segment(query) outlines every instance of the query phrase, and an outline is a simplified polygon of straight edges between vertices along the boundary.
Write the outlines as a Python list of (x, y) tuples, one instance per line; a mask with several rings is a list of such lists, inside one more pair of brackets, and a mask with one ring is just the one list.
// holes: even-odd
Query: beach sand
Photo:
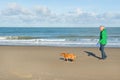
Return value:
[[(103, 60), (100, 60), (97, 58), (101, 56), (100, 52), (98, 48), (84, 48), (78, 47), (80, 48), (68, 47), (70, 48), (64, 47), (43, 47), (37, 46), (39, 47), (31, 46), (0, 46), (0, 80), (120, 80), (120, 48), (105, 48), (105, 50), (108, 56), (107, 59)], [(64, 61), (62, 57), (59, 54), (63, 52), (74, 53), (77, 57), (75, 61), (73, 62), (67, 61), (69, 62)]]

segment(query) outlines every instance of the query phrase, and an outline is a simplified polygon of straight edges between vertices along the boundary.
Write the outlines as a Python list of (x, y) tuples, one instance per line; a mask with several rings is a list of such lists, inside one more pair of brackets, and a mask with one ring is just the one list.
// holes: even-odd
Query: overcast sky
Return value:
[(0, 3), (0, 27), (97, 27), (100, 25), (104, 25), (110, 27), (120, 27), (120, 0), (1, 0)]

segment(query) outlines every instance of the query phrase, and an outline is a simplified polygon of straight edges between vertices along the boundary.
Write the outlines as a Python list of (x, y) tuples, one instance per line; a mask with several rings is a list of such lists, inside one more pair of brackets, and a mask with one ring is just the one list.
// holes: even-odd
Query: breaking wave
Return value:
[[(69, 47), (96, 47), (96, 45), (98, 41), (98, 39), (96, 38), (72, 38), (74, 39), (68, 38), (42, 38), (38, 37), (24, 36), (1, 36), (0, 39), (0, 45), (13, 45), (22, 46), (20, 45), (27, 46), (54, 46)], [(120, 47), (120, 43), (118, 42), (120, 42), (120, 38), (110, 38), (112, 39), (108, 39), (108, 42), (107, 47)]]

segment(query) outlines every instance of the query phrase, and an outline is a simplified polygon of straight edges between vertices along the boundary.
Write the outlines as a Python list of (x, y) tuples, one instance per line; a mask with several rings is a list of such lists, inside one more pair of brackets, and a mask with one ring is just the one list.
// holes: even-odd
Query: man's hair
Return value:
[(105, 27), (102, 25), (99, 26), (104, 29)]
[(100, 27), (105, 27), (102, 25), (100, 25)]

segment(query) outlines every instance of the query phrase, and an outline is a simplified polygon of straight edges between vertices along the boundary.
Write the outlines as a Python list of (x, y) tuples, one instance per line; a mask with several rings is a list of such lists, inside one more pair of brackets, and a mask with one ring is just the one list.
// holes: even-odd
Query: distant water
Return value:
[[(56, 46), (73, 47), (96, 47), (96, 45), (99, 39), (99, 27), (95, 28), (46, 28), (34, 27), (30, 28), (24, 27), (0, 27), (0, 45), (15, 45), (22, 46), (20, 45), (31, 46)], [(120, 47), (120, 27), (113, 27), (111, 28), (107, 27), (108, 38), (108, 42), (107, 47)]]

